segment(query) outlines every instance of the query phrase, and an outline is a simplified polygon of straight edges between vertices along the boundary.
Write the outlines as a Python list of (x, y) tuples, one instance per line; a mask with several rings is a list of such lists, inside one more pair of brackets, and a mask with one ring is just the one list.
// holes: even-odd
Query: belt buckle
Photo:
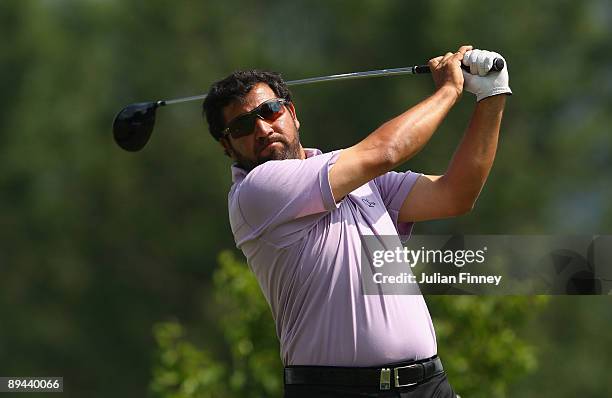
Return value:
[(413, 364), (405, 366), (397, 367), (393, 369), (394, 373), (395, 384), (394, 382), (395, 387), (405, 387), (412, 386), (418, 384), (418, 382), (405, 384), (400, 384), (399, 381), (399, 374), (398, 370), (401, 369), (410, 368), (414, 368), (420, 366), (420, 364)]
[(389, 390), (391, 386), (390, 376), (391, 372), (389, 368), (382, 368), (380, 372), (380, 379), (379, 386), (380, 390)]

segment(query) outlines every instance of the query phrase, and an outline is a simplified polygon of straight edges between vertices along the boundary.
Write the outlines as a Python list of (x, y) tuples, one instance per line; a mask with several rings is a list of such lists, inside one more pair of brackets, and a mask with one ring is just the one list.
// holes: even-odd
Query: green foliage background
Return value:
[[(230, 179), (229, 164), (202, 124), (198, 103), (160, 109), (155, 133), (145, 151), (137, 154), (124, 153), (113, 144), (109, 128), (114, 114), (127, 103), (204, 93), (212, 82), (237, 68), (258, 67), (280, 71), (288, 79), (416, 64), (466, 43), (499, 51), (508, 61), (514, 95), (508, 103), (496, 165), (474, 211), (464, 218), (417, 224), (416, 233), (590, 234), (611, 232), (612, 119), (609, 112), (612, 96), (611, 45), (612, 5), (604, 0), (578, 2), (545, 0), (508, 2), (436, 0), (424, 2), (377, 1), (279, 2), (120, 0), (3, 0), (0, 4), (0, 206), (0, 375), (63, 375), (66, 396), (227, 396), (245, 391), (256, 397), (280, 392), (277, 345), (268, 310), (234, 246), (226, 214)], [(440, 350), (456, 388), (465, 396), (568, 396), (600, 397), (611, 395), (612, 314), (608, 297), (553, 297), (544, 304), (540, 298), (485, 298), (431, 297), (427, 299), (436, 324)], [(352, 145), (382, 123), (427, 96), (433, 90), (430, 78), (411, 76), (309, 86), (293, 89), (304, 144), (327, 151)], [(425, 150), (405, 165), (405, 169), (433, 173), (443, 172), (471, 112), (474, 100), (466, 93)]]

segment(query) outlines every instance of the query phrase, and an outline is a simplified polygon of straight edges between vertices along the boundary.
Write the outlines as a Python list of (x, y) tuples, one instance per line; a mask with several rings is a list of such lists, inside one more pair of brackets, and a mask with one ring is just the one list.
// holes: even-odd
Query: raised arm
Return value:
[(445, 174), (440, 176), (424, 175), (419, 178), (404, 202), (400, 210), (399, 221), (403, 222), (428, 220), (455, 216), (464, 214), (472, 209), (484, 185), (492, 166), (496, 151), (503, 111), (506, 98), (501, 95), (487, 98), (478, 103), (462, 141), (454, 155)]
[(350, 192), (376, 177), (386, 173), (415, 155), (426, 144), (462, 93), (464, 80), (460, 65), (465, 53), (470, 50), (472, 46), (462, 46), (455, 54), (451, 53), (432, 59), (429, 63), (436, 86), (434, 94), (402, 114), (385, 123), (359, 143), (341, 152), (335, 164), (329, 172), (330, 183), (335, 200), (339, 201)]
[(398, 220), (402, 222), (429, 220), (460, 215), (469, 211), (473, 208), (490, 172), (495, 156), (502, 117), (507, 94), (512, 94), (508, 85), (508, 76), (507, 67), (498, 73), (487, 74), (493, 59), (501, 57), (499, 54), (480, 50), (467, 52), (464, 64), (469, 65), (472, 73), (465, 73), (465, 90), (475, 94), (478, 102), (463, 138), (452, 159), (445, 174), (440, 176), (421, 176), (417, 181), (401, 207)]

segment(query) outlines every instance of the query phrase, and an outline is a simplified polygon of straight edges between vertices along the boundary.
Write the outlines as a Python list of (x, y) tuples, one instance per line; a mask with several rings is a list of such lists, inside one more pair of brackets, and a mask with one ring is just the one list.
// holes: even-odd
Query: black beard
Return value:
[[(278, 150), (274, 150), (267, 156), (260, 157), (255, 161), (249, 160), (236, 153), (237, 161), (238, 166), (249, 172), (256, 167), (270, 160), (300, 159), (300, 149), (301, 147), (299, 137), (299, 132), (296, 133), (294, 142), (288, 143), (280, 141), (274, 141), (282, 144), (282, 148)], [(264, 147), (269, 143), (265, 143)]]

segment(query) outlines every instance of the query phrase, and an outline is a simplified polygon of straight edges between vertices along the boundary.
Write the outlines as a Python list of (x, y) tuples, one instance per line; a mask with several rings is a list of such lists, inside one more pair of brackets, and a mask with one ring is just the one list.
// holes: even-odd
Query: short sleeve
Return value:
[(398, 172), (390, 171), (374, 179), (375, 184), (378, 188), (384, 203), (395, 225), (399, 235), (406, 237), (410, 235), (414, 223), (410, 222), (406, 223), (398, 222), (399, 212), (406, 198), (412, 189), (417, 180), (422, 175), (419, 173), (414, 173), (410, 171), (404, 172)]
[(263, 235), (265, 240), (280, 247), (286, 244), (328, 212), (338, 207), (333, 196), (329, 180), (329, 170), (336, 161), (340, 151), (313, 156), (303, 160), (293, 159), (278, 161), (268, 161), (252, 170), (241, 183), (234, 194), (235, 203), (244, 221), (249, 228), (251, 237)]

